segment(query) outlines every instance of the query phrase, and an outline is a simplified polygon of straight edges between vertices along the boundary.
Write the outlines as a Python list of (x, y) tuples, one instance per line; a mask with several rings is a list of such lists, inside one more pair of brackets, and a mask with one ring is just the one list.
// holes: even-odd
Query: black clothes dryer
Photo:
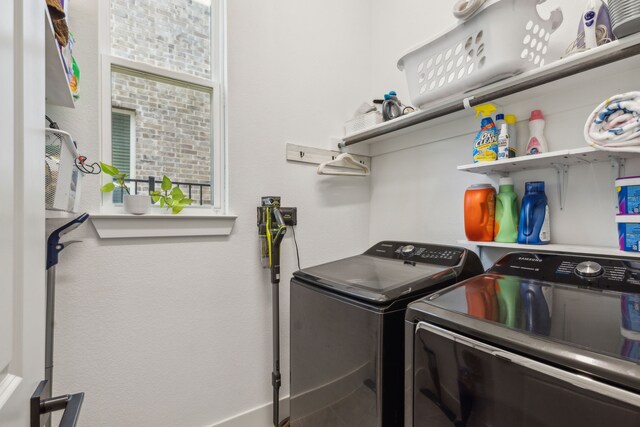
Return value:
[(387, 241), (378, 243), (363, 254), (294, 272), (291, 282), (291, 390), (290, 409), (292, 426), (373, 427), (401, 427), (403, 420), (404, 339), (403, 331), (406, 306), (411, 301), (483, 272), (483, 268), (476, 254), (463, 248), (417, 243)]

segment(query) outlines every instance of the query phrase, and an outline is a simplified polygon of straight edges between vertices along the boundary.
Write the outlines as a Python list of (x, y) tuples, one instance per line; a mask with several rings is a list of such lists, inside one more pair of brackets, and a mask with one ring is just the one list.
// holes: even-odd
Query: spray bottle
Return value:
[(493, 161), (497, 160), (498, 156), (497, 129), (490, 115), (497, 110), (494, 104), (483, 104), (473, 107), (476, 111), (476, 119), (480, 115), (482, 115), (481, 128), (474, 140), (473, 153), (473, 159), (474, 163), (481, 162)]

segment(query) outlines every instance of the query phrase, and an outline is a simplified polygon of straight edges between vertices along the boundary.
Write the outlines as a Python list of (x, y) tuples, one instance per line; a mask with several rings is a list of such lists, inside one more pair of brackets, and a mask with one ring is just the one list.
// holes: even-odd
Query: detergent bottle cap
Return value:
[(527, 194), (534, 193), (544, 193), (545, 189), (545, 182), (543, 181), (535, 181), (531, 182), (527, 182), (525, 185), (525, 191)]
[(497, 109), (495, 105), (491, 104), (482, 104), (477, 106), (473, 107), (475, 109), (476, 113), (476, 119), (481, 114), (485, 117), (490, 117), (493, 112), (497, 111)]
[(496, 119), (497, 121), (500, 120), (504, 120), (505, 118), (504, 114), (501, 113), (496, 115)]
[(395, 91), (391, 91), (390, 90), (389, 95), (394, 96), (398, 95), (397, 94)]
[(501, 177), (499, 181), (499, 185), (500, 187), (505, 186), (512, 186), (514, 185), (513, 178), (509, 177)]
[(544, 118), (543, 114), (541, 110), (533, 110), (531, 113), (530, 119), (529, 119), (530, 121), (539, 120), (544, 120)]
[(391, 95), (389, 94), (385, 94), (384, 97), (385, 100), (387, 100), (391, 99)]
[(517, 120), (515, 115), (510, 114), (505, 116), (505, 120), (507, 124), (512, 125), (516, 124), (516, 122)]

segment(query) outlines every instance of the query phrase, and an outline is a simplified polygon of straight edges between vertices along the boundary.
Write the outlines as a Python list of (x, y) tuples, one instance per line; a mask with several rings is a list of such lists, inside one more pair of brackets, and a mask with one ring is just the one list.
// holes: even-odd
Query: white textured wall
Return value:
[[(87, 391), (82, 426), (205, 426), (270, 402), (271, 357), (270, 298), (267, 273), (258, 267), (255, 208), (261, 194), (282, 194), (285, 204), (300, 207), (298, 230), (303, 266), (350, 255), (383, 238), (454, 243), (465, 236), (462, 226), (462, 196), (467, 185), (489, 179), (455, 171), (457, 165), (470, 162), (472, 139), (478, 125), (472, 117), (447, 125), (458, 136), (447, 135), (447, 129), (421, 131), (393, 139), (392, 144), (430, 140), (437, 134), (439, 142), (375, 157), (372, 180), (317, 178), (313, 168), (284, 162), (285, 141), (325, 147), (329, 136), (341, 134), (342, 123), (361, 102), (395, 88), (407, 100), (405, 79), (394, 65), (405, 50), (451, 25), (451, 0), (441, 2), (372, 0), (310, 2), (229, 0), (230, 211), (240, 216), (230, 238), (99, 241), (90, 226), (79, 233), (86, 241), (65, 251), (59, 271), (56, 365), (56, 391)], [(537, 171), (513, 175), (521, 195), (525, 180), (544, 179), (548, 182), (554, 240), (572, 243), (615, 245), (615, 231), (610, 207), (613, 203), (612, 184), (607, 164), (572, 169), (566, 211), (559, 211), (553, 170)], [(72, 3), (72, 26), (78, 38), (77, 54), (82, 70), (82, 99), (74, 112), (50, 108), (60, 124), (72, 131), (89, 157), (98, 156), (98, 73), (96, 0)], [(632, 89), (633, 69), (607, 83), (597, 82), (597, 87), (577, 83), (565, 93), (539, 96), (509, 107), (523, 120), (530, 109), (541, 107), (548, 115), (548, 138), (553, 149), (582, 146), (580, 131), (584, 118), (593, 105), (612, 92)], [(554, 1), (544, 7), (549, 9), (560, 2), (567, 7), (565, 37), (573, 33), (581, 0)], [(84, 208), (93, 212), (99, 208), (98, 180), (89, 177), (83, 195)], [(293, 271), (293, 245), (289, 236), (284, 243), (283, 278)], [(287, 326), (283, 327), (284, 385), (282, 395), (287, 395)], [(283, 325), (288, 325), (287, 285), (283, 287)], [(627, 168), (628, 174), (640, 174), (633, 161)]]
[[(322, 2), (229, 0), (229, 211), (239, 216), (231, 236), (220, 238), (160, 239), (101, 241), (90, 224), (73, 235), (85, 241), (64, 251), (58, 271), (55, 392), (86, 391), (81, 426), (148, 426), (205, 426), (271, 402), (271, 301), (268, 274), (259, 265), (255, 208), (262, 195), (281, 195), (285, 205), (299, 207), (298, 237), (303, 267), (354, 254), (368, 246), (370, 180), (317, 176), (313, 167), (285, 162), (285, 142), (329, 148), (329, 136), (341, 135), (342, 123), (369, 93), (369, 2), (332, 0)], [(97, 0), (71, 2), (71, 26), (77, 38), (76, 55), (82, 70), (81, 99), (74, 111), (51, 107), (47, 111), (80, 142), (81, 151), (94, 160), (99, 154)], [(288, 395), (288, 279), (294, 269), (293, 242), (289, 234), (283, 244), (282, 328), (283, 380), (282, 396)], [(98, 179), (90, 177), (84, 181), (83, 209), (93, 213), (99, 209)], [(49, 227), (62, 223), (50, 220)], [(263, 423), (269, 425), (269, 413)]]
[[(388, 238), (456, 244), (457, 240), (465, 239), (463, 221), (463, 197), (465, 189), (472, 183), (488, 182), (497, 187), (498, 178), (455, 171), (457, 166), (472, 163), (472, 142), (480, 124), (470, 111), (463, 119), (401, 136), (380, 144), (374, 151), (385, 152), (395, 145), (414, 146), (421, 143), (436, 142), (374, 157), (373, 162), (370, 242)], [(555, 169), (536, 170), (512, 174), (520, 201), (524, 193), (524, 182), (536, 180), (545, 180), (550, 207), (552, 241), (558, 243), (609, 246), (617, 246), (617, 232), (614, 221), (614, 197), (613, 174), (608, 163), (572, 167), (569, 173), (568, 195), (565, 209), (561, 211)], [(503, 105), (504, 111), (516, 114), (519, 120), (519, 142), (525, 144), (528, 133), (528, 118), (531, 110), (541, 107), (547, 119), (546, 134), (551, 150), (582, 147), (586, 145), (582, 136), (582, 131), (587, 115), (606, 97), (616, 93), (637, 89), (637, 67), (615, 73), (605, 80), (586, 76), (528, 91), (519, 102), (510, 101)], [(395, 68), (395, 61), (410, 47), (455, 23), (451, 11), (454, 1), (430, 2), (407, 0), (397, 3), (374, 0), (373, 29), (392, 22), (405, 24), (402, 30), (396, 33), (374, 31), (374, 39), (382, 48), (373, 51), (373, 61), (381, 66), (374, 68), (373, 91), (382, 92), (392, 87), (399, 88), (401, 98), (409, 100), (404, 75)], [(585, 2), (577, 0), (551, 0), (542, 6), (547, 12), (559, 5), (564, 9), (565, 22), (551, 40), (552, 52), (558, 55), (565, 49), (577, 29), (577, 17)], [(483, 250), (486, 267), (505, 251), (497, 249)], [(627, 161), (626, 175), (640, 175), (640, 161)], [(429, 16), (429, 26), (423, 23), (424, 16)]]

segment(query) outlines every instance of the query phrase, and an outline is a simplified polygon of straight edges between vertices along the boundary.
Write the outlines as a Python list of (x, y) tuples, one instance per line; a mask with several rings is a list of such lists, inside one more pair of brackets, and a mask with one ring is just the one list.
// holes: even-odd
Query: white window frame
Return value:
[[(211, 213), (223, 215), (227, 212), (228, 191), (226, 166), (227, 162), (227, 125), (225, 96), (226, 98), (226, 0), (211, 0), (211, 79), (191, 75), (111, 55), (110, 6), (111, 0), (99, 1), (100, 67), (101, 71), (100, 88), (101, 99), (100, 110), (101, 160), (106, 163), (111, 163), (111, 113), (112, 109), (111, 74), (113, 67), (127, 69), (177, 81), (189, 85), (196, 85), (212, 91), (211, 108), (211, 150), (212, 156), (210, 160), (211, 176), (212, 206), (194, 206), (184, 210), (180, 215), (196, 214), (195, 210), (199, 208), (214, 211)], [(114, 204), (108, 194), (103, 194), (101, 211), (106, 213), (114, 211)], [(103, 174), (102, 184), (109, 180)]]

